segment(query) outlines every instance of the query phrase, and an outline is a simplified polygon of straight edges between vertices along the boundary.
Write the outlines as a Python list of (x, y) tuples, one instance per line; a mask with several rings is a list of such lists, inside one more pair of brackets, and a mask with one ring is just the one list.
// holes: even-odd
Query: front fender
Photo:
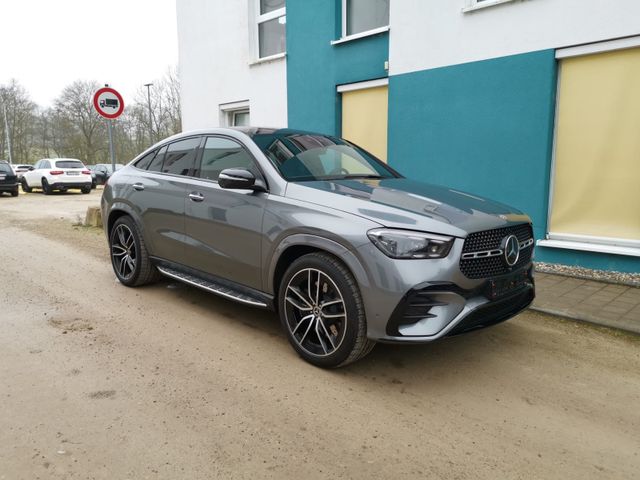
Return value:
[(274, 284), (276, 267), (283, 253), (289, 248), (295, 246), (303, 246), (316, 248), (332, 254), (341, 260), (349, 269), (354, 276), (361, 289), (370, 288), (370, 283), (369, 276), (356, 254), (341, 244), (332, 240), (312, 234), (301, 233), (299, 234), (293, 234), (284, 238), (273, 251), (263, 283), (266, 287), (267, 292), (273, 294), (275, 291), (275, 284)]

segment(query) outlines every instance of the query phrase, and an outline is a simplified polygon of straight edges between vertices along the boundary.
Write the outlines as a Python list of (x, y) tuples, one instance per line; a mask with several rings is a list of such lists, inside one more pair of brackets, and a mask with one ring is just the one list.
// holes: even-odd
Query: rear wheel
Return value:
[(87, 186), (89, 187), (85, 187), (81, 188), (81, 192), (84, 194), (88, 194), (91, 193), (91, 186)]
[(45, 195), (49, 195), (53, 193), (53, 191), (47, 180), (44, 177), (42, 180), (42, 188), (43, 192)]
[(337, 258), (324, 253), (312, 253), (299, 258), (286, 271), (281, 282), (278, 301), (280, 318), (291, 344), (301, 357), (314, 365), (325, 368), (333, 368), (343, 366), (360, 359), (370, 352), (375, 344), (366, 337), (366, 319), (361, 295), (357, 284), (352, 274)]
[(131, 217), (127, 216), (123, 216), (116, 220), (109, 236), (109, 242), (112, 265), (117, 278), (123, 284), (131, 287), (140, 286), (157, 280), (160, 274), (150, 260), (144, 241)]
[(25, 178), (23, 177), (21, 181), (21, 185), (23, 192), (27, 193), (31, 193), (32, 192), (32, 188), (28, 186), (28, 184)]

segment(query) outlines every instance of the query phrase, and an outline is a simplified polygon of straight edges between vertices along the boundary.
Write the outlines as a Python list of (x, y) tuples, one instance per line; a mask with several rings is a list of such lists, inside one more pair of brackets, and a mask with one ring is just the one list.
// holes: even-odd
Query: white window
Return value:
[(344, 38), (369, 32), (373, 33), (379, 30), (387, 29), (389, 25), (389, 0), (342, 0), (342, 37)]
[(261, 59), (266, 58), (285, 53), (286, 51), (286, 15), (285, 0), (255, 0), (256, 19), (255, 46), (256, 58)]
[(514, 1), (512, 0), (466, 0), (466, 5), (462, 11), (467, 12), (479, 9), (496, 5)]
[(230, 117), (231, 122), (231, 126), (250, 126), (250, 114), (248, 109), (243, 110), (239, 110), (230, 112), (231, 118)]
[(250, 126), (250, 115), (249, 100), (242, 101), (220, 104), (220, 125), (229, 127), (236, 126)]

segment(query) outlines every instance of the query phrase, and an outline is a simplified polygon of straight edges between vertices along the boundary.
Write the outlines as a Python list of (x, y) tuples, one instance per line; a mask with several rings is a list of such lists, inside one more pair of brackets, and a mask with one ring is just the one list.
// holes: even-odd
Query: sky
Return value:
[(0, 84), (6, 84), (14, 77), (28, 92), (32, 100), (44, 107), (49, 107), (65, 86), (76, 80), (95, 80), (102, 84), (107, 83), (123, 95), (126, 104), (131, 102), (137, 90), (143, 85), (163, 76), (168, 68), (177, 66), (178, 58), (176, 11), (175, 0), (0, 0)]

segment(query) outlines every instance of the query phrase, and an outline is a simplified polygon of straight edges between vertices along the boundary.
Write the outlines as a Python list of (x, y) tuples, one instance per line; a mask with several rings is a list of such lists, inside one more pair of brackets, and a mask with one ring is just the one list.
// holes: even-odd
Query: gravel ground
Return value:
[(536, 271), (544, 273), (555, 274), (590, 280), (595, 280), (609, 283), (640, 287), (640, 273), (630, 273), (611, 271), (607, 271), (591, 269), (581, 267), (547, 263), (541, 262), (536, 262), (535, 267)]

